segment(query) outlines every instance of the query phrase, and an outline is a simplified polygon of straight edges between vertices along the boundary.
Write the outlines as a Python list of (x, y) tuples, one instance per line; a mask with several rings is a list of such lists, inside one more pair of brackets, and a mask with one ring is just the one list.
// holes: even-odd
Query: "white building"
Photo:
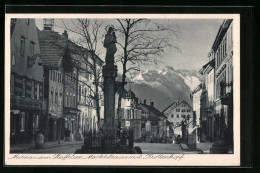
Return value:
[(168, 121), (172, 124), (175, 136), (179, 135), (182, 136), (181, 122), (185, 120), (185, 118), (190, 117), (188, 121), (189, 122), (188, 127), (189, 134), (192, 131), (193, 127), (193, 114), (192, 107), (185, 101), (183, 100), (178, 102), (178, 101), (173, 103), (166, 108), (163, 112), (166, 117), (167, 117)]

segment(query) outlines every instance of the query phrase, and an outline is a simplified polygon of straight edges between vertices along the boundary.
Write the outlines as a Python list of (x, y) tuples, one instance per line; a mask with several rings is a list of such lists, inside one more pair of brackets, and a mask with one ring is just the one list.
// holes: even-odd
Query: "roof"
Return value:
[(212, 50), (216, 51), (220, 44), (224, 36), (230, 25), (233, 20), (234, 19), (227, 19), (223, 21), (222, 25), (221, 25), (217, 34), (214, 42), (212, 46)]
[(202, 75), (204, 74), (206, 69), (210, 66), (210, 67), (214, 68), (215, 60), (216, 59), (213, 59), (207, 63), (200, 69), (198, 73)]
[(53, 67), (58, 67), (61, 65), (61, 61), (63, 57), (64, 53), (68, 40), (66, 37), (61, 35), (57, 32), (51, 31), (53, 30), (47, 30), (49, 31), (44, 30), (42, 31), (38, 30), (38, 35), (40, 50), (43, 63), (44, 66)]
[(164, 114), (154, 107), (146, 104), (140, 103), (140, 105), (144, 106), (146, 108), (150, 111), (154, 113), (155, 115), (159, 117), (163, 117), (167, 118)]
[(175, 104), (176, 104), (178, 103), (174, 102), (172, 103), (168, 106), (162, 111), (163, 113), (168, 109)]
[(192, 91), (192, 94), (194, 94), (201, 90), (202, 88), (202, 84), (200, 84), (196, 87), (197, 88), (193, 90), (195, 91)]
[[(86, 48), (82, 47), (83, 46), (78, 45), (70, 40), (68, 40), (69, 46), (70, 44), (70, 49), (72, 54), (80, 55), (82, 55), (78, 53), (79, 51), (80, 50), (82, 54), (88, 52), (86, 53), (91, 54), (91, 51)], [(104, 62), (100, 57), (96, 55), (95, 57), (98, 59), (96, 59), (98, 64), (101, 66)]]
[(131, 89), (130, 87), (129, 91), (128, 91), (126, 96), (128, 97), (126, 98), (135, 99), (136, 98), (135, 95)]
[(189, 103), (188, 103), (184, 100), (182, 100), (182, 101), (175, 105), (174, 108), (178, 106), (183, 103), (184, 103), (190, 107), (192, 108)]
[[(167, 108), (163, 110), (163, 112), (167, 111), (170, 107), (173, 107), (174, 108), (183, 103), (187, 104), (188, 106), (192, 108), (189, 103), (184, 100), (180, 101), (178, 104), (178, 102), (174, 102), (167, 107)], [(175, 103), (175, 104), (174, 105), (174, 103)]]

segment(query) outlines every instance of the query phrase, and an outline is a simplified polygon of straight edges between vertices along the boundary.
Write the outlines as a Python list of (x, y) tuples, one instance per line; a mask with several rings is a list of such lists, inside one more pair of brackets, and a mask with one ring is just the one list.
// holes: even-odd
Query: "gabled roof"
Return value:
[(191, 104), (189, 104), (184, 100), (182, 100), (182, 101), (175, 105), (174, 108), (178, 106), (183, 103), (184, 103), (190, 107), (191, 108), (193, 108), (189, 105)]
[(139, 104), (146, 108), (150, 111), (154, 113), (155, 115), (159, 117), (163, 117), (167, 118), (164, 114), (154, 107), (146, 104), (141, 103)]
[(206, 72), (204, 71), (209, 67), (214, 68), (215, 63), (215, 59), (213, 59), (207, 63), (200, 69), (198, 73), (202, 75)]
[(177, 104), (177, 102), (174, 102), (172, 103), (168, 106), (162, 111), (163, 113), (175, 104)]
[(38, 30), (38, 35), (40, 50), (43, 63), (44, 66), (51, 67), (56, 67), (56, 68), (60, 66), (68, 40), (66, 37), (61, 35), (57, 32), (52, 31), (48, 30), (49, 31), (44, 30), (42, 31)]
[(194, 94), (201, 90), (202, 88), (202, 84), (200, 84), (196, 87), (197, 88), (193, 90), (195, 91), (192, 91), (192, 94)]

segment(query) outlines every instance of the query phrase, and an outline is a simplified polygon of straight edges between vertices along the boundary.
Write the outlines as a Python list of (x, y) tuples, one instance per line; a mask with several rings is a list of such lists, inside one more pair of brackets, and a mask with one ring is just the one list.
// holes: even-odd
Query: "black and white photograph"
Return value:
[[(117, 157), (126, 156), (129, 162), (134, 162), (130, 157), (143, 160), (136, 164), (145, 165), (146, 159), (153, 159), (147, 164), (157, 164), (154, 158), (173, 157), (178, 161), (172, 165), (201, 165), (205, 164), (214, 165), (214, 159), (216, 165), (226, 164), (233, 165), (239, 165), (240, 143), (239, 80), (239, 15), (141, 15), (82, 15), (50, 15), (19, 15), (10, 15), (6, 23), (6, 38), (8, 42), (7, 51), (5, 58), (7, 70), (5, 80), (10, 81), (6, 86), (6, 105), (9, 110), (5, 114), (5, 143), (6, 163), (17, 164), (12, 162), (26, 162), (33, 165), (32, 159), (36, 159), (39, 166), (41, 161), (38, 156), (47, 157), (41, 164), (54, 165), (58, 158), (57, 164), (88, 164), (95, 165), (95, 158), (87, 163), (83, 159), (90, 156), (113, 160)], [(172, 163), (159, 160), (160, 161), (167, 165)]]

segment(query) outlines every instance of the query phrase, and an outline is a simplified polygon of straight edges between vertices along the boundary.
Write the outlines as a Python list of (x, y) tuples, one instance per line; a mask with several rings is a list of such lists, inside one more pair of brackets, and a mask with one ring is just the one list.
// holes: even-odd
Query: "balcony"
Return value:
[(230, 101), (232, 101), (233, 89), (233, 84), (232, 82), (228, 83), (222, 82), (220, 84), (220, 95), (221, 103), (224, 105), (229, 105)]

